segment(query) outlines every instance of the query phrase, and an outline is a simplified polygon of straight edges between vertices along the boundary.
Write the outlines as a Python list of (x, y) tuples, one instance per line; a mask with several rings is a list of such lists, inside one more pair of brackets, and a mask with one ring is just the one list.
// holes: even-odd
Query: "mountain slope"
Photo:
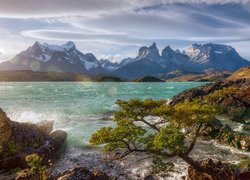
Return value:
[(56, 45), (50, 45), (46, 43), (42, 44), (37, 42), (31, 47), (24, 51), (20, 53), (14, 58), (9, 61), (0, 64), (0, 70), (23, 70), (42, 71), (46, 72), (50, 71), (63, 72), (69, 72), (89, 74), (101, 74), (106, 72), (100, 65), (100, 63), (93, 54), (87, 53), (89, 54), (84, 54), (77, 49), (74, 43), (70, 41), (60, 46)]
[(241, 68), (235, 72), (229, 77), (228, 76), (228, 80), (233, 80), (247, 78), (245, 79), (250, 79), (250, 65), (249, 67), (245, 67)]
[(250, 62), (244, 59), (237, 53), (235, 49), (230, 46), (223, 45), (219, 44), (214, 44), (211, 43), (202, 45), (198, 44), (193, 44), (192, 47), (188, 48), (188, 50), (186, 54), (190, 57), (190, 62), (196, 70), (202, 70), (210, 68), (220, 69), (227, 70), (236, 70), (241, 67), (250, 65)]
[[(217, 77), (225, 78), (228, 74), (218, 73), (218, 70), (224, 70), (234, 71), (241, 67), (250, 66), (250, 62), (244, 59), (237, 53), (235, 49), (230, 46), (218, 44), (194, 44), (186, 51), (173, 50), (170, 46), (166, 46), (160, 54), (155, 43), (148, 47), (144, 46), (139, 49), (138, 55), (134, 58), (126, 58), (119, 63), (110, 61), (106, 59), (100, 61), (91, 53), (84, 54), (78, 50), (73, 42), (70, 41), (62, 45), (52, 45), (45, 43), (42, 44), (37, 42), (26, 50), (21, 52), (12, 59), (6, 62), (0, 63), (0, 70), (26, 70), (46, 72), (52, 71), (57, 72), (69, 72), (92, 75), (102, 75), (115, 76), (127, 79), (134, 79), (146, 76), (153, 76), (160, 77), (165, 79), (171, 76), (177, 77), (175, 73), (169, 73), (172, 72), (181, 72), (182, 76), (189, 75), (191, 76), (182, 77), (187, 80), (191, 80), (197, 77), (200, 79), (206, 78), (213, 79)], [(211, 69), (216, 69), (217, 72), (204, 73), (204, 70)], [(195, 76), (198, 72), (199, 76)]]

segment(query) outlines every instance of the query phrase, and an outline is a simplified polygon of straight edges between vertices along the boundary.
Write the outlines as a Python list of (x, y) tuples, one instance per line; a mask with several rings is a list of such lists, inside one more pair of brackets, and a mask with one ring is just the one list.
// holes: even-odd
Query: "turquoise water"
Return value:
[(116, 99), (122, 99), (139, 98), (143, 99), (147, 98), (162, 99), (169, 99), (181, 91), (204, 84), (204, 82), (177, 82), (155, 83), (91, 83), (87, 82), (81, 83), (63, 83), (59, 82), (37, 83), (23, 82), (25, 83), (0, 83), (0, 106), (8, 115), (12, 120), (26, 122), (35, 122), (43, 120), (55, 120), (55, 128), (66, 130), (68, 133), (68, 145), (80, 146), (86, 144), (90, 135), (97, 129), (103, 126), (111, 125), (111, 116), (113, 111), (117, 109), (115, 102)]
[[(155, 83), (58, 83), (32, 83), (0, 83), (0, 107), (6, 112), (10, 119), (21, 122), (37, 122), (43, 120), (53, 120), (55, 123), (55, 129), (62, 129), (68, 132), (67, 143), (67, 147), (60, 159), (52, 166), (52, 172), (61, 172), (68, 168), (80, 165), (92, 170), (96, 168), (101, 170), (111, 176), (121, 179), (142, 179), (150, 174), (150, 161), (138, 161), (139, 155), (129, 157), (128, 159), (121, 162), (115, 162), (110, 164), (104, 163), (103, 158), (107, 156), (101, 152), (99, 148), (88, 147), (88, 140), (91, 134), (101, 127), (112, 125), (112, 113), (118, 108), (115, 104), (115, 99), (122, 99), (127, 100), (131, 98), (137, 98), (170, 99), (175, 95), (184, 90), (204, 84), (204, 82), (177, 82)], [(225, 160), (233, 163), (239, 160), (238, 155), (239, 151), (234, 149), (222, 146), (213, 142), (198, 142), (192, 152), (191, 156), (197, 159), (202, 158), (213, 158), (221, 160)], [(187, 166), (184, 162), (179, 159), (174, 159), (177, 172), (171, 173), (169, 179), (177, 179), (186, 174)]]

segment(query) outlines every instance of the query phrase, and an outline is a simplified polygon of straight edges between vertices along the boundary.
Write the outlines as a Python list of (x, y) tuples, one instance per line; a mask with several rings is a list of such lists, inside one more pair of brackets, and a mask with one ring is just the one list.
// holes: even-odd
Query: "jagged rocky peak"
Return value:
[(159, 51), (157, 47), (155, 42), (153, 42), (153, 44), (149, 47), (144, 46), (139, 49), (139, 54), (137, 58), (137, 59), (147, 57), (152, 59), (157, 58), (161, 57), (160, 56)]
[(85, 54), (85, 55), (89, 62), (94, 62), (98, 61), (96, 57), (95, 58), (94, 54), (90, 53), (89, 53)]
[(33, 46), (29, 48), (29, 50), (33, 49), (34, 50), (39, 50), (43, 52), (52, 51), (66, 51), (75, 50), (76, 48), (75, 43), (71, 41), (68, 41), (67, 43), (60, 45), (52, 45), (47, 43), (43, 43), (43, 44), (37, 41), (36, 41)]
[(166, 46), (162, 51), (162, 57), (167, 57), (171, 56), (176, 53), (173, 49), (172, 50), (170, 46)]
[(62, 48), (63, 46), (66, 50), (75, 49), (76, 48), (75, 43), (72, 41), (68, 41), (68, 42), (62, 45)]
[(230, 46), (226, 45), (218, 44), (209, 43), (207, 44), (202, 45), (200, 44), (194, 44), (190, 47), (189, 47), (187, 51), (188, 55), (192, 56), (199, 53), (204, 53), (209, 54), (213, 53), (218, 54), (224, 54), (230, 52), (236, 52), (235, 49)]

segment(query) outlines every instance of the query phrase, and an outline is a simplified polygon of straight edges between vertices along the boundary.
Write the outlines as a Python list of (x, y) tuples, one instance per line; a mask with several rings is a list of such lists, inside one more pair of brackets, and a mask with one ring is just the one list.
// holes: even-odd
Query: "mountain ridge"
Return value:
[(208, 43), (209, 44), (194, 44), (185, 51), (181, 52), (173, 49), (169, 46), (165, 46), (160, 53), (155, 42), (150, 47), (144, 46), (139, 48), (138, 55), (134, 58), (126, 58), (119, 63), (117, 62), (112, 62), (107, 59), (98, 60), (93, 53), (83, 53), (77, 49), (75, 43), (71, 41), (61, 45), (53, 45), (36, 41), (32, 46), (21, 52), (12, 59), (6, 62), (0, 63), (0, 70), (26, 70), (46, 72), (52, 71), (59, 72), (67, 72), (91, 75), (109, 75), (129, 79), (139, 78), (145, 76), (157, 76), (178, 70), (185, 72), (186, 71), (203, 71), (209, 68), (234, 71), (241, 67), (250, 66), (250, 62), (241, 57), (233, 47), (225, 45)]

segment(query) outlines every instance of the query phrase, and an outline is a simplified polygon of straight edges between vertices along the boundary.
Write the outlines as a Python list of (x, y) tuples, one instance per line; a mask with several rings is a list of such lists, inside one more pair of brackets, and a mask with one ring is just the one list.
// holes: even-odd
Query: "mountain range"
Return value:
[(234, 48), (230, 46), (219, 44), (213, 44), (211, 43), (202, 45), (200, 44), (194, 44), (185, 51), (181, 52), (178, 50), (173, 50), (170, 46), (166, 46), (160, 53), (155, 43), (148, 47), (144, 46), (140, 48), (137, 57), (133, 58), (126, 58), (119, 63), (117, 62), (114, 63), (107, 59), (98, 60), (94, 55), (90, 53), (84, 54), (76, 48), (75, 43), (70, 41), (62, 45), (52, 45), (45, 43), (34, 42), (34, 45), (16, 55), (13, 59), (0, 63), (0, 70), (28, 70), (46, 72), (54, 71), (55, 72), (69, 72), (90, 75), (110, 75), (128, 79), (132, 79), (147, 76), (152, 76), (163, 77), (173, 71), (177, 71), (188, 72), (192, 71), (199, 72), (209, 69), (229, 70), (234, 71), (241, 67), (250, 66), (250, 62), (240, 56)]

